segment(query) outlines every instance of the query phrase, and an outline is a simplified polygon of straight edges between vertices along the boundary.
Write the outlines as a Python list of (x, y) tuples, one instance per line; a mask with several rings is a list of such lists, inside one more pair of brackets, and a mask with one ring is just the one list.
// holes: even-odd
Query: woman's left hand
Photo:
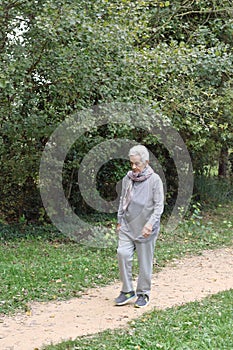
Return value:
[(150, 224), (146, 224), (143, 228), (142, 233), (143, 237), (147, 238), (148, 237), (152, 234), (152, 225)]

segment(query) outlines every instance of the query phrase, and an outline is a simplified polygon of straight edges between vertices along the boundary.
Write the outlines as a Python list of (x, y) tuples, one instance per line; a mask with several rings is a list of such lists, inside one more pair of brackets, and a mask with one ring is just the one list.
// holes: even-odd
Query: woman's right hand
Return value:
[(118, 223), (116, 229), (117, 233), (120, 229), (121, 225), (122, 224)]

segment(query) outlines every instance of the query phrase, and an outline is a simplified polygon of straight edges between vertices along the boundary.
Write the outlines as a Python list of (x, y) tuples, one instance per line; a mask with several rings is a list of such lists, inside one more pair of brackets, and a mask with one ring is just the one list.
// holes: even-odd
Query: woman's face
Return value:
[(138, 173), (142, 172), (148, 163), (149, 162), (144, 163), (141, 161), (141, 157), (138, 155), (134, 155), (129, 157), (130, 158), (130, 162), (132, 170), (134, 173)]

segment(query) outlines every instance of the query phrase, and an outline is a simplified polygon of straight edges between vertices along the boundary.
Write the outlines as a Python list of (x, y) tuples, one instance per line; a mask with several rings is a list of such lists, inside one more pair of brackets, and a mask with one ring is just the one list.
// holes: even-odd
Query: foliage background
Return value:
[[(38, 189), (38, 173), (41, 154), (49, 137), (62, 120), (73, 113), (102, 103), (121, 102), (135, 102), (149, 106), (171, 120), (173, 125), (183, 137), (192, 158), (195, 174), (195, 199), (211, 203), (208, 187), (212, 189), (212, 198), (218, 188), (224, 193), (224, 201), (232, 194), (230, 179), (232, 175), (233, 121), (232, 115), (233, 103), (232, 81), (233, 65), (232, 39), (233, 35), (232, 5), (230, 0), (155, 1), (109, 0), (84, 1), (32, 0), (26, 1), (16, 0), (4, 1), (0, 5), (0, 145), (0, 172), (2, 180), (0, 184), (0, 213), (2, 222), (23, 221), (40, 222), (46, 220)], [(78, 193), (77, 174), (81, 160), (90, 148), (103, 140), (120, 137), (134, 138), (148, 146), (162, 164), (168, 183), (168, 205), (172, 205), (176, 192), (176, 173), (168, 152), (151, 136), (124, 125), (117, 128), (110, 124), (84, 135), (75, 144), (67, 157), (64, 172), (64, 187), (68, 198), (77, 212), (87, 213), (91, 212)], [(107, 175), (112, 186), (123, 174), (127, 165), (114, 162), (107, 164), (98, 178), (104, 197), (110, 192), (104, 188), (104, 180)], [(219, 182), (212, 174), (224, 179)]]

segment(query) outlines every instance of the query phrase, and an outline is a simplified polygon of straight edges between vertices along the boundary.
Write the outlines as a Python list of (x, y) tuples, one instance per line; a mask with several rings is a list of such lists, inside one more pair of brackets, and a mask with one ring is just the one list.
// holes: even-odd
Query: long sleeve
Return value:
[(123, 209), (123, 205), (126, 192), (129, 185), (129, 181), (131, 181), (128, 176), (124, 177), (122, 183), (122, 188), (118, 212), (118, 222), (121, 226), (121, 230), (131, 236), (135, 238), (139, 237), (141, 235), (143, 228), (145, 224), (151, 224), (154, 232), (158, 232), (160, 224), (160, 218), (163, 211), (164, 205), (164, 195), (163, 184), (158, 174), (154, 173), (149, 178), (144, 181), (134, 182), (134, 188), (133, 186), (132, 196), (126, 210)]
[(160, 221), (160, 218), (163, 212), (164, 208), (164, 192), (162, 180), (160, 178), (156, 173), (155, 176), (155, 181), (154, 185), (152, 189), (153, 193), (153, 211), (147, 223), (152, 225), (153, 226)]
[(122, 181), (122, 186), (120, 200), (118, 209), (117, 218), (119, 224), (121, 224), (123, 215), (124, 214), (123, 205), (123, 197), (124, 199), (127, 183), (126, 185), (127, 179), (125, 176)]

